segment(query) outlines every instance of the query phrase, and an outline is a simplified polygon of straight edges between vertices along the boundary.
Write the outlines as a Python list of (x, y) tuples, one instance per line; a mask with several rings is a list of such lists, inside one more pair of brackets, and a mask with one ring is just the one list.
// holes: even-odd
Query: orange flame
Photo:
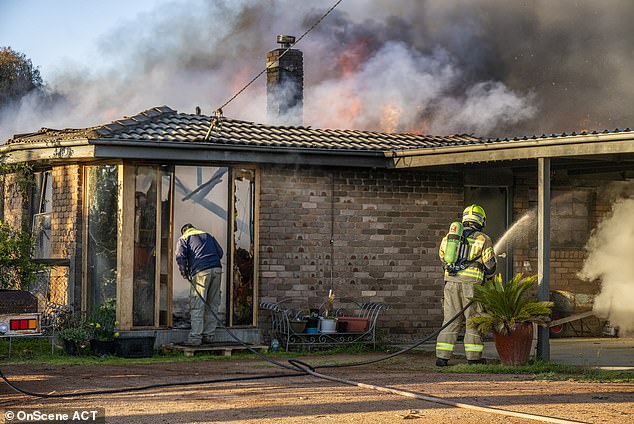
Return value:
[(385, 104), (381, 109), (381, 117), (379, 125), (381, 132), (393, 133), (397, 132), (399, 126), (401, 113), (403, 113), (399, 105), (393, 104)]
[(337, 63), (338, 67), (341, 72), (341, 76), (344, 77), (352, 75), (367, 58), (369, 53), (368, 48), (368, 40), (363, 38), (358, 40), (347, 49), (342, 52), (337, 58)]

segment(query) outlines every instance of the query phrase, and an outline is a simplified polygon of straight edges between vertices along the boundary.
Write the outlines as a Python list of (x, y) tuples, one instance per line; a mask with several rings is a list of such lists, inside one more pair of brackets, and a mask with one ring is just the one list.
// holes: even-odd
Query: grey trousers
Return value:
[[(214, 314), (217, 316), (220, 302), (220, 288), (222, 269), (219, 267), (201, 271), (194, 275), (190, 292), (191, 329), (188, 340), (190, 342), (198, 342), (205, 338), (213, 338), (217, 324)], [(207, 308), (200, 296), (211, 306)]]
[[(437, 338), (436, 349), (437, 358), (450, 359), (452, 356), (461, 326), (470, 318), (475, 315), (482, 312), (482, 308), (480, 304), (475, 301), (469, 308), (447, 327), (441, 331)], [(474, 283), (445, 282), (443, 302), (444, 318), (443, 325), (459, 312), (470, 300), (474, 295)], [(467, 327), (464, 338), (464, 347), (467, 360), (477, 360), (481, 359), (483, 349), (483, 345), (480, 333), (473, 329)]]

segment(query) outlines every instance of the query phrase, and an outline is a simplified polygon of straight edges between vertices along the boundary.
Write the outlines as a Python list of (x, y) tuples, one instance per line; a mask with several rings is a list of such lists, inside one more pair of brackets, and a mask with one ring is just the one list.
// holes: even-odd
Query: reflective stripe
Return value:
[(445, 343), (439, 342), (436, 343), (436, 348), (437, 350), (452, 351), (454, 350), (454, 344)]
[(482, 352), (484, 347), (483, 345), (479, 344), (465, 344), (465, 351), (472, 352)]
[(205, 232), (192, 227), (192, 228), (187, 229), (184, 234), (179, 238), (181, 239), (185, 239), (190, 236), (192, 235), (201, 234), (205, 234)]
[(469, 245), (470, 245), (469, 260), (472, 260), (478, 257), (480, 254), (484, 245), (484, 240), (478, 237), (479, 238), (473, 239), (468, 239)]
[(488, 247), (483, 253), (482, 257), (484, 262), (485, 262), (489, 261), (493, 256), (494, 258), (494, 251), (493, 247)]
[(474, 267), (471, 267), (464, 270), (458, 272), (457, 275), (463, 277), (470, 277), (475, 279), (482, 280), (484, 277), (484, 272), (478, 268)]

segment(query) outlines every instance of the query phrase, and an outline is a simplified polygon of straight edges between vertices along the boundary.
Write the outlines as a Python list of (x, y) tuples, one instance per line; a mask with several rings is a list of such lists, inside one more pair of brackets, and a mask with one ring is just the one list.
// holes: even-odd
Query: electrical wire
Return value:
[[(243, 92), (260, 77), (272, 66), (274, 62), (271, 62), (261, 71), (256, 75), (244, 86), (230, 98), (215, 110), (214, 114), (217, 114), (218, 118), (222, 116), (222, 110)], [(309, 33), (321, 23), (343, 0), (339, 0), (329, 9), (290, 46), (283, 51), (278, 58), (278, 62), (283, 57)], [(218, 122), (217, 118), (216, 120), (212, 119), (206, 135), (204, 139), (207, 140), (213, 127)]]
[(25, 395), (42, 398), (59, 398), (78, 397), (94, 395), (113, 394), (148, 390), (158, 388), (195, 385), (205, 385), (209, 384), (242, 381), (249, 381), (267, 379), (295, 377), (308, 375), (306, 372), (302, 372), (282, 374), (262, 375), (243, 377), (235, 377), (220, 379), (201, 380), (184, 382), (164, 383), (160, 383), (143, 386), (114, 389), (100, 390), (70, 393), (40, 393), (28, 391), (17, 386), (8, 380), (0, 369), (0, 378), (12, 388), (18, 392)]

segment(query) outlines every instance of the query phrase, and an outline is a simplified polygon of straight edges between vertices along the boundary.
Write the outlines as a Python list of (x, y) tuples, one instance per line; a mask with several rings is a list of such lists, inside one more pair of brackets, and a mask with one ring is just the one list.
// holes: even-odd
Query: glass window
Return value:
[(38, 259), (51, 257), (51, 229), (52, 207), (52, 174), (50, 170), (44, 172), (39, 172), (34, 174), (34, 184), (31, 202), (32, 230), (32, 234), (34, 241), (34, 248), (33, 257)]
[(159, 319), (159, 325), (164, 326), (169, 324), (168, 320), (169, 306), (171, 296), (169, 292), (169, 283), (171, 272), (171, 263), (169, 260), (171, 254), (170, 243), (171, 226), (172, 190), (171, 184), (172, 178), (172, 174), (171, 167), (162, 166), (160, 170), (161, 178), (160, 219), (161, 225), (160, 238), (160, 247), (161, 251), (160, 258)]
[(154, 326), (155, 300), (156, 251), (157, 213), (156, 203), (157, 199), (157, 168), (150, 166), (140, 166), (136, 168), (135, 185), (134, 247), (133, 299), (133, 326)]
[(254, 211), (255, 171), (250, 169), (234, 169), (234, 192), (233, 255), (232, 318), (232, 325), (254, 325), (254, 312), (254, 222), (253, 215)]
[(86, 257), (87, 301), (89, 312), (93, 311), (107, 300), (116, 299), (117, 269), (118, 189), (118, 165), (103, 165), (101, 166), (91, 166), (86, 168), (86, 201), (87, 205), (86, 230), (87, 235), (86, 246), (87, 250)]

